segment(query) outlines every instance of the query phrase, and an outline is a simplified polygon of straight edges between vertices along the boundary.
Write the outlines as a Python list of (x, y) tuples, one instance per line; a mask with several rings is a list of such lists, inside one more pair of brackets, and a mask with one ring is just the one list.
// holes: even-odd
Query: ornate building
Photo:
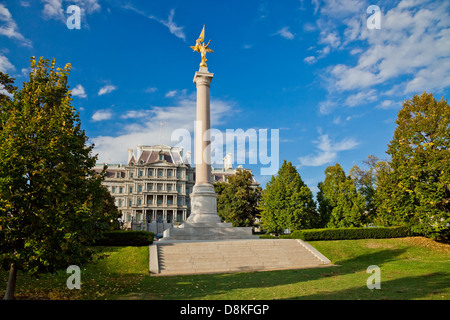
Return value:
[[(147, 230), (159, 234), (174, 224), (182, 223), (190, 216), (190, 195), (195, 182), (195, 168), (191, 167), (188, 160), (183, 156), (183, 149), (164, 145), (156, 145), (152, 146), (138, 146), (136, 155), (133, 149), (128, 149), (128, 159), (127, 164), (108, 164), (104, 183), (115, 199), (115, 203), (122, 214), (122, 220), (126, 229), (134, 229)], [(227, 181), (228, 176), (235, 174), (236, 170), (232, 168), (230, 154), (224, 160), (224, 168), (212, 168), (212, 182), (221, 181)], [(102, 171), (103, 163), (96, 166), (97, 171)]]

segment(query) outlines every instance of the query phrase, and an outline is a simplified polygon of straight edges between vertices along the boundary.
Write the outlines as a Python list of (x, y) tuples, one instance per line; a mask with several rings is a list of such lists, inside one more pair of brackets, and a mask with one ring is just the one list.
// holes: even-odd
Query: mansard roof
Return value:
[[(148, 164), (155, 163), (159, 161), (164, 161), (176, 165), (182, 165), (186, 164), (183, 160), (182, 154), (183, 148), (171, 147), (163, 145), (155, 145), (153, 146), (137, 146), (138, 152), (136, 158), (130, 149), (128, 165), (135, 164)], [(160, 160), (160, 155), (163, 155), (162, 160)]]

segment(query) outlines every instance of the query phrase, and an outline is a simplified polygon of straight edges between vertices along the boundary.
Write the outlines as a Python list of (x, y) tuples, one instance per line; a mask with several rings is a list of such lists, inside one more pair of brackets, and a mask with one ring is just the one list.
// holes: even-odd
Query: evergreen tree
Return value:
[(266, 188), (263, 192), (260, 208), (261, 212), (261, 221), (263, 228), (270, 232), (280, 232), (285, 229), (295, 230), (311, 228), (316, 226), (317, 220), (317, 215), (313, 198), (312, 192), (302, 180), (296, 169), (291, 163), (284, 161), (276, 176), (272, 176), (271, 180), (267, 183)]
[[(49, 61), (42, 58), (37, 62), (32, 57), (30, 77), (20, 90), (13, 88), (8, 82), (13, 98), (1, 97), (0, 114), (0, 194), (0, 261), (3, 267), (10, 269), (10, 275), (4, 299), (13, 299), (14, 295), (17, 271), (22, 270), (35, 275), (46, 272), (54, 272), (72, 265), (81, 265), (90, 259), (93, 253), (87, 245), (91, 244), (103, 231), (111, 228), (111, 224), (117, 217), (117, 210), (113, 211), (105, 207), (105, 189), (101, 184), (104, 175), (97, 175), (93, 169), (97, 158), (91, 154), (93, 147), (87, 145), (87, 137), (82, 129), (78, 114), (71, 104), (71, 95), (67, 83), (70, 65), (66, 65), (64, 69), (56, 68), (54, 59), (49, 67)], [(3, 73), (0, 79), (6, 79)]]
[(258, 186), (253, 186), (253, 175), (249, 170), (237, 169), (236, 173), (232, 176), (230, 176), (227, 182), (219, 182), (214, 184), (216, 193), (218, 194), (217, 203), (217, 211), (223, 222), (231, 222), (234, 227), (250, 227), (254, 225), (257, 216), (259, 212), (257, 207), (261, 196), (261, 188)]
[(346, 176), (344, 171), (340, 165), (336, 164), (335, 166), (329, 166), (325, 171), (325, 178), (323, 183), (319, 183), (319, 192), (318, 196), (319, 210), (323, 218), (329, 218), (325, 227), (360, 227), (366, 222), (365, 203), (363, 196), (358, 192), (352, 179)]
[(444, 99), (436, 101), (432, 94), (424, 92), (421, 96), (416, 95), (410, 100), (404, 101), (402, 109), (398, 112), (397, 125), (393, 138), (388, 146), (387, 152), (391, 157), (389, 174), (385, 175), (381, 185), (380, 196), (384, 195), (383, 204), (378, 213), (380, 219), (390, 224), (408, 224), (412, 230), (433, 238), (444, 238), (449, 236), (450, 230), (450, 107)]

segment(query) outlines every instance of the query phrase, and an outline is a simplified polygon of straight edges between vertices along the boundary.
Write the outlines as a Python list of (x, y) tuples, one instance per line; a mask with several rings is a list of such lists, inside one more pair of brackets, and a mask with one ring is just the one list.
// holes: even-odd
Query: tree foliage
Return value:
[(260, 208), (261, 212), (261, 221), (263, 228), (270, 232), (280, 232), (285, 229), (296, 230), (314, 227), (317, 223), (317, 214), (311, 190), (308, 187), (302, 180), (296, 169), (291, 162), (284, 161), (276, 176), (272, 176), (271, 180), (267, 183), (266, 188), (263, 192)]
[(355, 184), (357, 191), (364, 197), (365, 201), (365, 211), (367, 215), (367, 222), (372, 223), (376, 220), (377, 210), (377, 204), (375, 199), (379, 176), (383, 172), (386, 167), (386, 161), (379, 160), (379, 158), (370, 154), (367, 159), (363, 161), (364, 165), (368, 168), (360, 167), (355, 165), (350, 169), (349, 175), (353, 180)]
[[(32, 57), (29, 81), (24, 82), (21, 89), (14, 89), (11, 82), (7, 83), (13, 93), (12, 98), (2, 97), (0, 108), (0, 209), (0, 260), (3, 266), (15, 272), (21, 270), (35, 274), (46, 272), (53, 272), (71, 265), (80, 265), (87, 262), (93, 253), (87, 246), (100, 236), (102, 231), (111, 229), (111, 222), (117, 219), (117, 211), (104, 207), (108, 191), (101, 185), (103, 174), (96, 174), (93, 169), (97, 157), (92, 155), (93, 145), (87, 145), (88, 138), (82, 128), (78, 113), (71, 105), (71, 93), (68, 87), (69, 64), (62, 69), (55, 67), (55, 61), (50, 62), (42, 57), (37, 61)], [(14, 293), (7, 289), (8, 298), (12, 298)]]
[(387, 152), (391, 157), (389, 170), (384, 174), (379, 186), (378, 195), (381, 204), (378, 211), (379, 220), (387, 225), (402, 224), (407, 224), (415, 231), (433, 238), (449, 237), (450, 228), (450, 107), (444, 99), (436, 101), (432, 94), (424, 92), (421, 96), (416, 95), (410, 100), (405, 101), (402, 108), (398, 113), (397, 124), (393, 138), (388, 146)]
[(257, 207), (261, 196), (261, 187), (253, 185), (253, 176), (250, 171), (242, 169), (237, 169), (236, 173), (229, 177), (228, 181), (215, 183), (215, 190), (218, 195), (217, 204), (217, 211), (223, 222), (231, 222), (234, 227), (249, 227), (254, 225), (257, 216), (259, 212)]
[(365, 207), (365, 201), (363, 196), (358, 192), (352, 179), (348, 176), (346, 176), (344, 171), (338, 163), (333, 166), (329, 166), (325, 171), (325, 177), (324, 181), (318, 184), (319, 191), (318, 196), (319, 211), (322, 223), (327, 227), (359, 227), (365, 224), (366, 220)]

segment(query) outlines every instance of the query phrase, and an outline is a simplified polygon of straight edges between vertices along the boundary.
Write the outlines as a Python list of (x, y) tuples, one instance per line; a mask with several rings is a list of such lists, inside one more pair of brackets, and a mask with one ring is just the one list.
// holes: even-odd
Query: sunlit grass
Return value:
[[(98, 249), (102, 256), (93, 263), (81, 267), (81, 290), (69, 290), (66, 286), (67, 275), (64, 270), (54, 275), (44, 275), (38, 280), (19, 273), (17, 288), (17, 298), (86, 299), (227, 299), (232, 300), (249, 299), (392, 299), (450, 299), (450, 245), (438, 243), (425, 238), (414, 238), (350, 240), (309, 242), (332, 261), (334, 267), (279, 271), (160, 277), (150, 276), (148, 272), (148, 247), (107, 247)], [(369, 265), (377, 265), (381, 271), (381, 290), (369, 290), (366, 285), (366, 280), (371, 275), (365, 272)], [(7, 272), (1, 272), (0, 277), (6, 289)]]

